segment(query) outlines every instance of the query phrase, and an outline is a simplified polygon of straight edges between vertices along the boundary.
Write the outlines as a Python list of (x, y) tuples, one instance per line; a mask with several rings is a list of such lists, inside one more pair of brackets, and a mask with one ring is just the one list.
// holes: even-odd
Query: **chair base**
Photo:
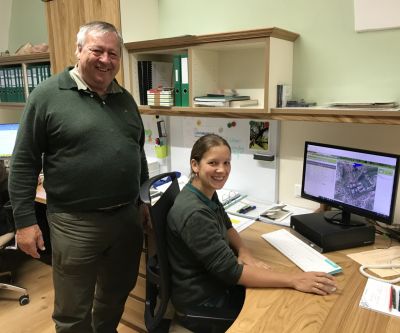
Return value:
[[(0, 283), (0, 290), (6, 290), (21, 293), (19, 294), (23, 294), (19, 297), (19, 303), (21, 306), (24, 305), (28, 304), (30, 300), (29, 297), (27, 290), (27, 289), (10, 284), (4, 283)], [(5, 274), (0, 274), (3, 275), (7, 275)]]

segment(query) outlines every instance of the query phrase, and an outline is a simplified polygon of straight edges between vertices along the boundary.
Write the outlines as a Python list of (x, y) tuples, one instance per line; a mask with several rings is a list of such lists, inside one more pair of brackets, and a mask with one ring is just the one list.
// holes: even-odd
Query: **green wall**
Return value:
[(12, 55), (21, 46), (29, 42), (33, 45), (43, 43), (48, 43), (48, 39), (47, 26), (45, 14), (45, 7), (44, 2), (37, 0), (12, 0), (11, 18), (9, 32), (9, 45), (8, 49)]
[(400, 29), (358, 33), (354, 31), (354, 15), (353, 0), (249, 0), (245, 1), (231, 0), (205, 0), (199, 1), (177, 0), (159, 0), (159, 29), (161, 37), (174, 36), (186, 34), (200, 34), (270, 27), (274, 26), (292, 31), (300, 34), (300, 38), (295, 43), (293, 91), (294, 97), (317, 102), (321, 105), (331, 102), (342, 101), (346, 102), (400, 100)]

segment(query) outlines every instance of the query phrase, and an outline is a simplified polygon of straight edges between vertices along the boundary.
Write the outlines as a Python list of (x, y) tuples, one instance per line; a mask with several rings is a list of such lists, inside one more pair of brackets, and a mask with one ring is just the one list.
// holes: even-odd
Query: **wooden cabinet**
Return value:
[(9, 56), (0, 57), (0, 102), (2, 107), (18, 108), (22, 108), (29, 93), (38, 83), (46, 78), (50, 75), (50, 70), (49, 53), (35, 53), (33, 54)]
[[(117, 29), (121, 30), (120, 15), (120, 7), (119, 0), (53, 0), (46, 3), (46, 13), (49, 36), (49, 42), (50, 56), (53, 73), (57, 73), (63, 70), (66, 66), (73, 65), (77, 62), (75, 53), (76, 47), (76, 35), (81, 25), (96, 20), (106, 21), (113, 24)], [(123, 83), (122, 69), (116, 77), (119, 83)]]
[[(173, 62), (174, 55), (181, 54), (188, 54), (189, 100), (189, 107), (173, 107), (167, 108), (140, 106), (141, 114), (159, 114), (189, 116), (202, 116), (248, 118), (267, 118), (271, 107), (276, 105), (276, 84), (292, 84), (293, 54), (293, 43), (299, 35), (277, 28), (270, 28), (196, 36), (187, 36), (128, 43), (124, 44), (129, 53), (131, 76), (131, 91), (136, 100), (140, 100), (138, 73), (138, 62), (144, 60)], [(208, 94), (218, 89), (235, 89), (240, 95), (248, 95), (259, 102), (258, 106), (253, 108), (239, 108), (197, 107), (193, 105), (193, 97)]]

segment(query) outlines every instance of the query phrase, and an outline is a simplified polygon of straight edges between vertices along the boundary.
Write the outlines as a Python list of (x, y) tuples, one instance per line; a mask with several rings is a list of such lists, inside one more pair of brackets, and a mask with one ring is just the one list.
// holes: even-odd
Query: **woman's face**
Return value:
[(197, 176), (192, 180), (192, 184), (210, 199), (216, 190), (223, 188), (229, 176), (231, 169), (231, 154), (229, 149), (226, 145), (221, 145), (210, 148), (203, 156), (199, 163), (195, 159), (191, 160), (191, 166), (193, 171)]

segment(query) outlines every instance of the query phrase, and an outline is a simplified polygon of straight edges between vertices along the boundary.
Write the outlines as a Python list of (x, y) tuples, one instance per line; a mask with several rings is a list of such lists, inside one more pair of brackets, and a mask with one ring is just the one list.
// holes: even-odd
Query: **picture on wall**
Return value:
[(261, 121), (250, 121), (249, 132), (249, 150), (264, 151), (268, 151), (269, 147), (269, 122)]

